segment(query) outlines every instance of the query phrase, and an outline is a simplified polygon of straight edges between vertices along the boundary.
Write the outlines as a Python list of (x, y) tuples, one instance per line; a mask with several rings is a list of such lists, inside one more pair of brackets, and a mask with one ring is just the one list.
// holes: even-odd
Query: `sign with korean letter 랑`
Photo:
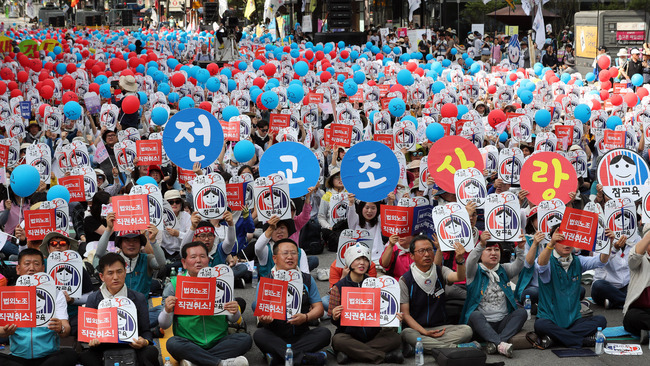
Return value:
[(0, 292), (0, 326), (15, 324), (18, 327), (36, 327), (36, 287), (30, 286), (9, 286), (4, 288)]
[(258, 285), (257, 300), (256, 307), (254, 313), (255, 316), (268, 316), (278, 320), (286, 320), (286, 314), (288, 283), (287, 281), (262, 277), (260, 277), (260, 281)]
[(178, 299), (173, 312), (177, 315), (214, 315), (216, 279), (212, 277), (205, 278), (184, 276), (178, 276), (177, 281), (175, 294)]
[(114, 307), (101, 309), (96, 309), (84, 307), (79, 307), (78, 314), (78, 340), (81, 342), (89, 342), (94, 339), (98, 339), (102, 343), (118, 343), (118, 323), (117, 308)]
[(25, 221), (25, 233), (28, 240), (42, 240), (45, 236), (56, 228), (56, 218), (54, 209), (46, 210), (36, 209), (38, 210), (30, 210), (24, 211)]
[(413, 207), (389, 206), (385, 205), (381, 205), (380, 209), (381, 217), (381, 225), (382, 235), (389, 237), (393, 235), (397, 235), (401, 237), (406, 237), (410, 236), (413, 223)]
[(150, 222), (149, 207), (147, 195), (142, 194), (140, 195), (118, 196), (111, 197), (111, 202), (115, 215), (114, 230), (118, 231), (125, 230), (143, 230), (147, 229)]
[(382, 143), (374, 141), (363, 141), (352, 146), (345, 155), (342, 161), (341, 168), (341, 179), (347, 191), (351, 193), (355, 194), (356, 198), (365, 202), (375, 202), (383, 200), (390, 193), (394, 190), (399, 179), (400, 166), (395, 153)]
[(137, 165), (160, 165), (162, 162), (162, 144), (161, 140), (136, 140), (136, 145), (138, 161)]
[(520, 180), (521, 188), (528, 191), (527, 199), (531, 202), (536, 205), (543, 201), (547, 201), (557, 198), (567, 204), (570, 200), (569, 193), (577, 190), (577, 174), (572, 164), (563, 156), (554, 152), (540, 152), (532, 155), (526, 160), (521, 169), (521, 178)]
[(224, 142), (224, 136), (220, 123), (213, 115), (206, 111), (198, 108), (188, 108), (180, 111), (172, 116), (167, 123), (163, 132), (163, 146), (167, 155), (172, 162), (183, 169), (192, 170), (194, 163), (200, 163), (202, 168), (207, 167), (217, 160)]
[(568, 207), (565, 210), (563, 218), (559, 229), (565, 237), (561, 244), (581, 249), (590, 251), (593, 249), (593, 245), (598, 229), (598, 214), (592, 212), (580, 210)]
[(341, 302), (343, 306), (343, 310), (341, 314), (341, 326), (368, 327), (376, 327), (380, 326), (380, 294), (381, 290), (378, 288), (368, 288), (342, 287)]

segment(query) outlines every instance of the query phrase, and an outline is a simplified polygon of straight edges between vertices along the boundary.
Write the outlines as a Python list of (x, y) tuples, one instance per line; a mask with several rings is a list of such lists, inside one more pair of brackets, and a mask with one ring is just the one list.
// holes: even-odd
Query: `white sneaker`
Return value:
[(180, 362), (180, 366), (197, 366), (191, 362), (187, 360), (181, 360)]
[(316, 276), (319, 281), (329, 281), (330, 273), (329, 269), (322, 269), (322, 268), (316, 270)]
[(226, 359), (221, 361), (220, 365), (223, 366), (248, 366), (249, 364), (247, 359), (243, 356), (237, 356), (239, 357)]

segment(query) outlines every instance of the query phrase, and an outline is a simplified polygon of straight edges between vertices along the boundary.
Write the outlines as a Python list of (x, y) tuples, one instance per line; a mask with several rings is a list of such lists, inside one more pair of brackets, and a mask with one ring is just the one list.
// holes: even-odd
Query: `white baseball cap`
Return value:
[(631, 52), (632, 55), (637, 54), (641, 54), (641, 52), (637, 49), (633, 49)]

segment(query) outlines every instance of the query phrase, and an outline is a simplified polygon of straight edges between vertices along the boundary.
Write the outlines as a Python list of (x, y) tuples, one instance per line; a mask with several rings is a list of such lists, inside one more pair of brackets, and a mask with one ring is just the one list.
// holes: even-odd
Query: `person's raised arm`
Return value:
[(532, 243), (529, 249), (525, 259), (529, 267), (534, 265), (535, 260), (537, 253), (538, 247), (541, 242), (544, 238), (545, 234), (541, 231), (537, 231), (534, 236), (533, 239)]
[(260, 236), (255, 244), (255, 254), (259, 262), (262, 266), (266, 264), (268, 260), (268, 251), (266, 247), (270, 240), (272, 235), (276, 228), (277, 224), (280, 220), (278, 216), (274, 215), (267, 221), (268, 227), (264, 233), (264, 234)]
[(163, 267), (166, 263), (166, 258), (162, 248), (158, 242), (157, 237), (159, 232), (158, 228), (154, 225), (150, 223), (148, 230), (145, 232), (147, 236), (148, 241), (153, 251), (153, 255), (148, 255), (148, 260), (149, 268), (154, 270)]
[(226, 211), (223, 218), (226, 222), (228, 226), (226, 230), (226, 235), (222, 247), (222, 251), (226, 254), (230, 254), (237, 243), (236, 230), (232, 212)]
[(399, 235), (393, 235), (389, 237), (389, 239), (388, 246), (387, 244), (380, 258), (380, 263), (383, 268), (389, 268), (391, 264), (393, 258), (394, 252), (394, 247), (397, 243), (399, 239)]
[(487, 245), (487, 242), (491, 237), (490, 233), (486, 230), (487, 231), (483, 231), (480, 237), (479, 244), (471, 251), (466, 260), (465, 266), (466, 274), (466, 278), (467, 284), (470, 284), (474, 279), (478, 267), (478, 263)]
[(348, 228), (353, 229), (355, 229), (359, 224), (359, 216), (357, 212), (356, 213), (355, 196), (353, 193), (348, 193), (348, 199), (349, 201), (348, 206), (349, 208), (347, 214)]
[(466, 275), (465, 260), (464, 255), (466, 251), (462, 244), (459, 242), (454, 243), (455, 251), (455, 259), (457, 267), (456, 271), (449, 274), (446, 279), (448, 284), (452, 284), (456, 282), (460, 282), (466, 280)]
[(564, 240), (565, 236), (557, 229), (552, 236), (551, 241), (547, 244), (545, 248), (539, 256), (537, 262), (539, 266), (544, 266), (548, 265), (551, 256), (557, 242)]
[(193, 241), (195, 230), (196, 230), (198, 225), (201, 220), (201, 217), (199, 213), (195, 211), (191, 214), (190, 221), (190, 225), (189, 229), (186, 233), (182, 238), (181, 244), (181, 248), (185, 245)]

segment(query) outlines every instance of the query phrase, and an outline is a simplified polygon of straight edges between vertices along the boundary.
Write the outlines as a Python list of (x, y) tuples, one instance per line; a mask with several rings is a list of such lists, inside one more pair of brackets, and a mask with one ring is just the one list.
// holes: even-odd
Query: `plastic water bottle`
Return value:
[(526, 297), (524, 303), (524, 309), (526, 310), (527, 314), (527, 320), (530, 320), (531, 318), (531, 304), (530, 295), (526, 295)]
[(423, 348), (422, 339), (418, 336), (415, 348), (415, 364), (416, 366), (420, 366), (424, 365), (424, 361)]
[(291, 348), (291, 344), (287, 344), (287, 348), (285, 354), (285, 366), (293, 366), (293, 352)]
[(169, 357), (165, 357), (165, 361), (164, 366), (172, 366), (172, 364)]
[(115, 365), (113, 366), (120, 366), (118, 362), (117, 362), (113, 364)]
[(602, 327), (598, 327), (596, 334), (595, 349), (595, 353), (600, 355), (604, 353), (604, 346), (606, 339), (603, 333), (602, 332)]
[(512, 263), (516, 261), (516, 255), (513, 251), (513, 253), (511, 253), (510, 263)]
[(170, 279), (172, 279), (176, 277), (177, 277), (177, 270), (173, 267), (172, 266), (170, 273)]
[(254, 266), (252, 274), (252, 288), (256, 288), (258, 280), (258, 273), (257, 266)]

